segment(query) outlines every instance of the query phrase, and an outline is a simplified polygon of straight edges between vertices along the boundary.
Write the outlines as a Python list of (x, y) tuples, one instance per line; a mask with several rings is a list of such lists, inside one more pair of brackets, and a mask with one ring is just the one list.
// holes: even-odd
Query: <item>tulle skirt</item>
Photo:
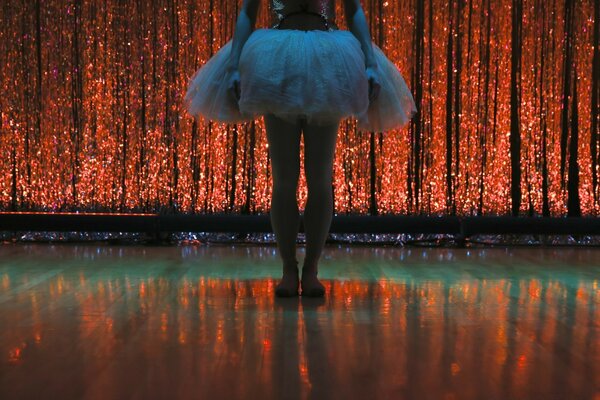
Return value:
[(374, 55), (378, 68), (381, 87), (379, 95), (375, 101), (369, 102), (364, 56), (359, 42), (351, 32), (344, 30), (323, 31), (319, 30), (306, 31), (290, 29), (256, 29), (249, 37), (243, 48), (239, 63), (241, 97), (238, 102), (228, 88), (228, 75), (226, 69), (231, 50), (232, 41), (227, 42), (213, 57), (190, 78), (184, 101), (189, 115), (219, 122), (234, 123), (249, 121), (261, 115), (272, 114), (287, 120), (305, 119), (309, 123), (320, 125), (332, 123), (351, 116), (356, 117), (360, 130), (384, 131), (405, 126), (416, 112), (416, 107), (410, 91), (397, 67), (387, 58), (379, 47), (372, 43)]

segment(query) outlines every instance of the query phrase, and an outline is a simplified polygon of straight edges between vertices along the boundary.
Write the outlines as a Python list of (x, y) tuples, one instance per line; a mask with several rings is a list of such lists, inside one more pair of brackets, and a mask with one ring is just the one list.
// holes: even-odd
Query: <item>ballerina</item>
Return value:
[[(342, 0), (349, 30), (340, 30), (335, 22), (335, 0), (270, 0), (274, 23), (270, 28), (254, 29), (261, 0), (244, 0), (235, 28), (233, 39), (228, 42), (190, 78), (184, 101), (188, 114), (209, 121), (238, 123), (264, 116), (273, 181), (270, 217), (283, 267), (283, 275), (275, 290), (277, 296), (297, 296), (299, 284), (302, 296), (324, 296), (325, 288), (318, 278), (318, 263), (330, 228), (333, 212), (332, 173), (337, 134), (341, 119), (352, 116), (357, 119), (359, 129), (380, 132), (404, 127), (417, 111), (412, 95), (399, 70), (371, 40), (364, 12), (359, 0)], [(308, 193), (304, 216), (306, 250), (300, 280), (296, 255), (296, 242), (300, 219), (296, 196), (299, 173), (300, 136), (304, 137), (304, 162)]]

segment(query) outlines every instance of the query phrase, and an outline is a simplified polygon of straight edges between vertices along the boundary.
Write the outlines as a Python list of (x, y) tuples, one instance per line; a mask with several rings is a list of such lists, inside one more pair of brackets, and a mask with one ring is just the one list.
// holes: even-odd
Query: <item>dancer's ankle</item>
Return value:
[(290, 260), (292, 261), (284, 261), (283, 264), (283, 272), (286, 273), (298, 273), (298, 262), (296, 261)]
[(316, 275), (318, 272), (318, 265), (315, 263), (307, 263), (305, 262), (302, 268), (302, 274), (305, 275), (312, 274)]

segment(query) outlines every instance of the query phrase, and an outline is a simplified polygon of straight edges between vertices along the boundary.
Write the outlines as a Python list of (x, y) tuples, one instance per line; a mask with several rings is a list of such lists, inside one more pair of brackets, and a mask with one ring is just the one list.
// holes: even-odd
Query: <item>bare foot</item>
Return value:
[(302, 289), (302, 296), (315, 297), (319, 297), (324, 296), (325, 292), (325, 287), (321, 283), (317, 277), (317, 272), (316, 268), (310, 268), (304, 267), (302, 271), (301, 287)]
[(283, 275), (281, 280), (275, 289), (275, 294), (280, 297), (290, 297), (298, 295), (298, 287), (299, 283), (298, 272), (298, 267), (288, 268), (284, 268)]

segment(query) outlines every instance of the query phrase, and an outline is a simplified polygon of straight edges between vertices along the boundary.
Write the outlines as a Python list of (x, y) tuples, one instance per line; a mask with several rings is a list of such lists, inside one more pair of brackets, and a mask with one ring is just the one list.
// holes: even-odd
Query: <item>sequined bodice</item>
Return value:
[(332, 28), (337, 28), (335, 24), (335, 0), (271, 0), (271, 8), (274, 15), (274, 23), (276, 25), (285, 18), (289, 14), (304, 10), (312, 13), (316, 13), (327, 19)]

